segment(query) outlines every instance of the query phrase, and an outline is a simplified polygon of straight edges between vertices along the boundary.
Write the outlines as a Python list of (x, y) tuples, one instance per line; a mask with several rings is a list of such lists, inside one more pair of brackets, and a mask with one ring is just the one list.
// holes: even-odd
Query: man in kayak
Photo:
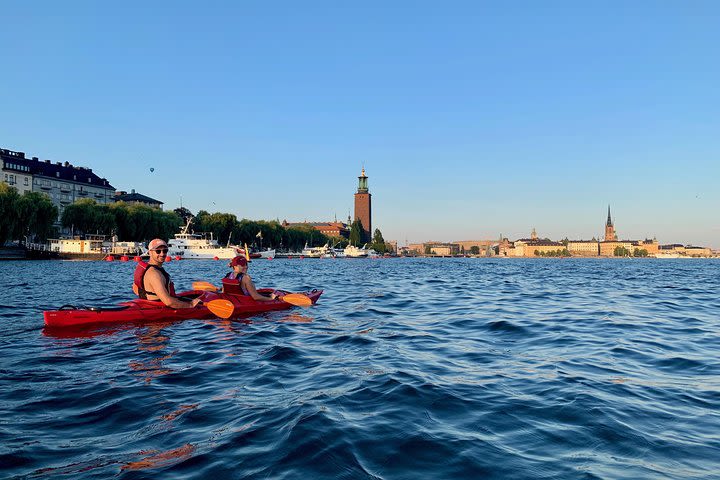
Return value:
[(229, 266), (234, 270), (227, 274), (223, 281), (223, 292), (228, 293), (240, 293), (251, 297), (257, 301), (274, 301), (278, 296), (273, 292), (269, 297), (258, 293), (251, 278), (248, 273), (248, 260), (243, 256), (238, 255), (232, 259)]
[(138, 290), (137, 294), (141, 298), (149, 300), (161, 301), (168, 307), (176, 309), (189, 308), (193, 308), (202, 302), (198, 297), (192, 300), (179, 298), (175, 296), (174, 286), (168, 273), (164, 270), (163, 265), (167, 257), (168, 251), (168, 245), (163, 239), (153, 239), (148, 246), (148, 250), (150, 259), (147, 264), (139, 263), (135, 272), (134, 283)]

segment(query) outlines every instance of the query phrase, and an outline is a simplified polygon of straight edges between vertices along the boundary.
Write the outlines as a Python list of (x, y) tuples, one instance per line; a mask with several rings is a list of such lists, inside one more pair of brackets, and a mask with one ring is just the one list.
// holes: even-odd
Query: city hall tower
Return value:
[(372, 236), (371, 223), (372, 219), (371, 208), (371, 195), (368, 188), (368, 178), (365, 174), (364, 168), (363, 166), (361, 174), (358, 178), (358, 189), (354, 196), (354, 218), (361, 221), (363, 229), (363, 242), (367, 242), (371, 241)]

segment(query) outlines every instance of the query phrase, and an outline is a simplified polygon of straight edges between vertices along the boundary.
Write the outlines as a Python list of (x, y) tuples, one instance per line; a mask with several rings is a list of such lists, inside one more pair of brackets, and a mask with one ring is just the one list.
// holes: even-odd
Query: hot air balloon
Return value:
[(154, 167), (151, 167), (150, 170), (151, 173), (154, 172), (155, 168), (154, 170)]

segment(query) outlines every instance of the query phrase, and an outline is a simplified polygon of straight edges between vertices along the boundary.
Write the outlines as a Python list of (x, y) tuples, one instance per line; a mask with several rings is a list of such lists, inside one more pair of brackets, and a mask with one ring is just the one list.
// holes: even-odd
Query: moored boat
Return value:
[(244, 255), (245, 252), (243, 248), (229, 245), (225, 247), (220, 246), (210, 233), (210, 239), (206, 234), (190, 233), (191, 218), (189, 218), (186, 224), (174, 238), (168, 241), (169, 250), (168, 255), (175, 257), (179, 256), (184, 259), (230, 259), (239, 254)]

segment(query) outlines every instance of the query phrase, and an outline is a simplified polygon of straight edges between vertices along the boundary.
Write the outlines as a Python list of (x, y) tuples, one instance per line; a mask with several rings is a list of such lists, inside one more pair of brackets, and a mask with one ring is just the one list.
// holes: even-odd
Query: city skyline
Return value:
[(647, 3), (613, 6), (560, 2), (549, 5), (500, 6), (458, 2), (445, 7), (426, 2), (355, 6), (319, 2), (304, 6), (218, 3), (214, 9), (188, 3), (118, 6), (43, 3), (5, 5), (0, 45), (7, 74), (0, 81), (5, 116), (0, 117), (0, 146), (32, 156), (89, 167), (119, 190), (134, 190), (164, 202), (166, 207), (235, 213), (239, 218), (322, 221), (351, 216), (358, 172), (364, 166), (373, 198), (373, 226), (400, 245), (430, 240), (451, 241), (498, 237), (523, 238), (534, 228), (542, 238), (602, 238), (604, 213), (610, 203), (618, 237), (720, 248), (719, 194), (715, 184), (720, 175), (718, 124), (720, 68), (712, 60), (720, 35), (716, 27), (720, 6), (710, 1), (677, 6)]

